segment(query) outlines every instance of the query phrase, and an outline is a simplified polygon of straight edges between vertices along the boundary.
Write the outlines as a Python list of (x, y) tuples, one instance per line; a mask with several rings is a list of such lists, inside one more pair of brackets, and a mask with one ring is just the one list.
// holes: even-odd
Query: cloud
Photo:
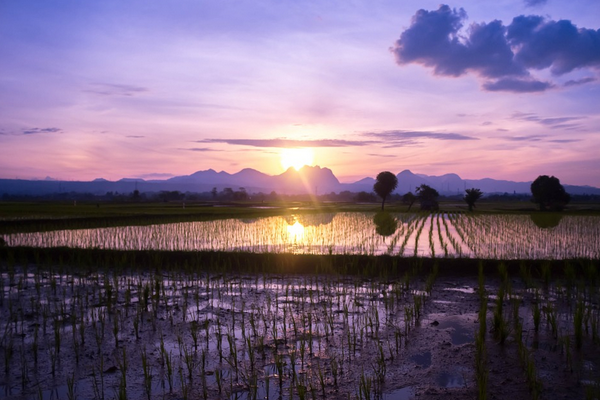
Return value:
[(200, 152), (217, 152), (222, 150), (218, 150), (204, 147), (205, 148), (180, 148), (179, 150), (189, 151)]
[(477, 138), (456, 133), (443, 133), (423, 131), (390, 130), (391, 131), (373, 132), (369, 132), (363, 133), (363, 135), (387, 140), (388, 141), (413, 141), (416, 139), (431, 139), (449, 141), (480, 140)]
[(133, 138), (137, 139), (139, 138), (143, 138), (146, 136), (136, 135), (128, 135), (125, 137), (129, 138)]
[(441, 5), (437, 11), (428, 11), (421, 9), (413, 17), (411, 26), (401, 34), (400, 39), (396, 41), (392, 49), (398, 64), (418, 63), (433, 68), (436, 75), (455, 76), (461, 76), (469, 71), (473, 71), (484, 77), (490, 78), (511, 75), (522, 75), (527, 74), (525, 70), (513, 62), (513, 53), (506, 39), (505, 34), (506, 29), (500, 21), (495, 20), (488, 24), (472, 24), (467, 39), (461, 40), (459, 33), (467, 16), (464, 9), (452, 9), (446, 5)]
[[(390, 147), (394, 147), (400, 144), (405, 145), (418, 145), (421, 139), (430, 139), (448, 141), (479, 140), (478, 138), (463, 135), (456, 133), (444, 133), (421, 131), (389, 130), (390, 131), (370, 132), (362, 132), (361, 136), (369, 138), (369, 140), (343, 140), (333, 139), (301, 140), (280, 138), (274, 139), (204, 139), (195, 142), (198, 143), (223, 143), (231, 145), (248, 146), (263, 148), (295, 148), (318, 147), (358, 147), (372, 145), (384, 145), (385, 148)], [(199, 149), (184, 149), (195, 151), (212, 151), (207, 148), (201, 148)]]
[(525, 5), (528, 7), (534, 7), (543, 5), (547, 3), (547, 0), (524, 0)]
[[(419, 10), (413, 17), (410, 27), (401, 33), (400, 37), (390, 49), (399, 65), (413, 63), (432, 68), (435, 75), (458, 77), (472, 72), (484, 80), (483, 89), (491, 91), (507, 91), (520, 93), (545, 91), (556, 86), (552, 83), (540, 81), (531, 76), (531, 71), (549, 68), (553, 75), (562, 75), (581, 68), (600, 68), (600, 31), (577, 27), (569, 20), (549, 21), (540, 16), (516, 16), (508, 27), (498, 20), (487, 23), (473, 23), (464, 31), (463, 24), (467, 17), (464, 9), (452, 9), (446, 5), (441, 5), (438, 10), (433, 11)], [(530, 1), (531, 4), (541, 4), (541, 1)]]
[(548, 136), (544, 135), (529, 135), (527, 136), (517, 136), (505, 137), (503, 138), (510, 141), (523, 142), (537, 142), (541, 141)]
[(562, 129), (573, 130), (577, 129), (581, 127), (581, 125), (577, 123), (570, 123), (572, 122), (581, 120), (585, 118), (577, 116), (573, 117), (558, 117), (544, 118), (532, 113), (514, 112), (511, 118), (526, 121), (539, 123), (540, 124), (551, 128), (552, 129)]
[(546, 21), (541, 16), (521, 16), (514, 18), (507, 30), (507, 40), (517, 50), (514, 61), (528, 68), (540, 70), (548, 67), (554, 75), (562, 75), (577, 69), (587, 67), (600, 68), (600, 30), (578, 28), (568, 20)]
[(106, 96), (132, 96), (143, 93), (148, 91), (148, 89), (143, 87), (133, 85), (123, 84), (97, 83), (91, 83), (92, 88), (90, 89), (84, 90), (84, 92), (96, 94)]
[(548, 142), (553, 143), (568, 143), (579, 142), (582, 140), (580, 139), (557, 139), (553, 140), (549, 140)]
[(593, 77), (588, 77), (586, 78), (581, 79), (577, 80), (570, 80), (564, 83), (564, 86), (567, 87), (581, 85), (597, 81), (597, 79)]
[(199, 143), (225, 143), (231, 145), (236, 145), (258, 147), (292, 148), (319, 147), (336, 147), (363, 146), (371, 144), (373, 142), (330, 139), (308, 140), (301, 140), (278, 138), (276, 139), (205, 139), (196, 142)]
[(25, 129), (21, 132), (25, 135), (41, 134), (46, 133), (57, 133), (62, 132), (62, 129), (56, 128), (33, 128), (29, 129)]
[(381, 154), (371, 153), (367, 154), (367, 155), (380, 158), (394, 158), (398, 157), (395, 155)]
[(503, 91), (519, 93), (541, 92), (553, 87), (554, 87), (553, 83), (534, 80), (524, 79), (505, 78), (495, 81), (486, 82), (481, 86), (487, 91)]

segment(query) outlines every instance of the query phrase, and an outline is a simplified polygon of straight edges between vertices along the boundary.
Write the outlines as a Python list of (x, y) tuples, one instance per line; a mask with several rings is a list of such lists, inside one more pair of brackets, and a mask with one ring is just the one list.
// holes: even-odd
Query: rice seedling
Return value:
[(152, 395), (152, 368), (148, 361), (147, 353), (145, 347), (142, 350), (141, 354), (142, 368), (144, 376), (144, 389), (146, 393), (148, 400), (150, 400)]
[(67, 398), (70, 400), (75, 400), (76, 398), (76, 393), (75, 378), (74, 373), (69, 377), (68, 375), (67, 380)]
[(583, 341), (583, 322), (584, 318), (585, 306), (583, 299), (580, 298), (577, 303), (576, 308), (573, 319), (575, 340), (575, 344), (577, 349), (581, 349)]

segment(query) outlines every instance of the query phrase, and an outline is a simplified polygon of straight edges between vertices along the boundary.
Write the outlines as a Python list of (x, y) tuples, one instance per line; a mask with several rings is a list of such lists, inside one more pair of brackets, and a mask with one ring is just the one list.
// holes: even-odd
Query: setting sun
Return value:
[(281, 150), (281, 155), (280, 153), (282, 167), (286, 170), (290, 167), (294, 167), (297, 171), (305, 165), (312, 165), (314, 157), (314, 153), (312, 149), (308, 148), (286, 148)]

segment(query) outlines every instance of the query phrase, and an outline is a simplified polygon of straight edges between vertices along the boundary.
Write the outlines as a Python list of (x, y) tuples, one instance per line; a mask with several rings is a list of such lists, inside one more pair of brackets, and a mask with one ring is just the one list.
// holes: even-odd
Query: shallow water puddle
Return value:
[(472, 294), (476, 293), (476, 292), (475, 288), (469, 287), (447, 287), (449, 288), (445, 288), (442, 290), (449, 291), (455, 291), (460, 292), (466, 294)]
[(412, 356), (409, 358), (416, 363), (419, 366), (423, 368), (428, 368), (431, 366), (432, 362), (432, 357), (431, 352), (427, 351), (429, 352), (420, 353)]
[(473, 342), (474, 340), (474, 327), (467, 325), (468, 323), (465, 316), (446, 316), (442, 314), (430, 315), (431, 322), (433, 326), (440, 330), (447, 330), (450, 334), (452, 344), (457, 346)]
[(409, 400), (415, 398), (415, 390), (413, 386), (409, 386), (391, 392), (383, 395), (381, 400)]
[(436, 378), (436, 382), (438, 386), (445, 388), (458, 388), (466, 386), (466, 382), (465, 378), (462, 374), (445, 371), (439, 374)]

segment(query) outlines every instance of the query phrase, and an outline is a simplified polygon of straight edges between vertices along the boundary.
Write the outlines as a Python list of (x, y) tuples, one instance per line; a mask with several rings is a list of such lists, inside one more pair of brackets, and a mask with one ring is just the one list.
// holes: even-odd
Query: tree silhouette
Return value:
[(387, 197), (389, 195), (396, 189), (398, 182), (397, 177), (392, 173), (388, 171), (384, 171), (379, 173), (376, 178), (376, 182), (373, 188), (377, 195), (382, 198), (382, 203), (381, 210), (384, 211), (384, 204)]
[(548, 209), (555, 211), (560, 211), (570, 202), (570, 195), (566, 192), (564, 188), (560, 183), (559, 179), (553, 176), (549, 177), (546, 175), (541, 175), (531, 184), (532, 202), (539, 204), (540, 210), (544, 211)]
[(557, 213), (531, 213), (530, 217), (532, 221), (538, 228), (543, 229), (551, 229), (559, 225), (564, 215)]
[(436, 190), (425, 184), (422, 184), (416, 188), (417, 198), (419, 201), (421, 210), (436, 210), (440, 207), (437, 201), (439, 194)]
[(414, 203), (417, 199), (417, 198), (411, 191), (408, 192), (402, 196), (402, 201), (404, 204), (408, 204), (408, 210), (409, 212), (411, 208)]
[(475, 202), (482, 197), (483, 193), (480, 189), (476, 188), (472, 188), (470, 189), (466, 189), (465, 191), (466, 193), (463, 199), (468, 204), (469, 210), (469, 211), (473, 211), (473, 209), (475, 206)]
[(373, 221), (376, 227), (376, 233), (384, 237), (392, 236), (396, 231), (398, 227), (398, 223), (396, 219), (389, 213), (384, 211), (379, 211), (374, 217)]

